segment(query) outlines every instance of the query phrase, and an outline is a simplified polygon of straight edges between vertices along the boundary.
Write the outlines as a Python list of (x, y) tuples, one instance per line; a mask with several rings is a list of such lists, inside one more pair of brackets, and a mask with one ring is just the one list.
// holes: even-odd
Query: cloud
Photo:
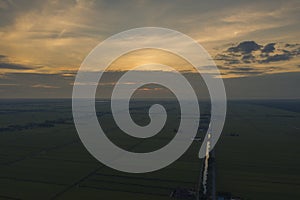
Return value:
[(65, 77), (60, 74), (49, 74), (27, 73), (5, 73), (0, 79), (1, 98), (20, 98), (24, 97), (29, 98), (62, 98), (71, 97), (72, 92), (72, 88), (71, 84), (74, 80), (74, 77), (70, 78), (71, 77)]
[(247, 75), (245, 76), (254, 75), (259, 75), (264, 73), (260, 71), (237, 71), (236, 70), (232, 71), (226, 72), (230, 74), (229, 75), (235, 74), (236, 75)]
[(229, 67), (225, 70), (223, 70), (223, 76), (247, 76), (260, 75), (264, 73), (264, 71), (263, 69), (259, 69), (255, 67), (247, 66), (232, 66), (230, 67)]
[[(267, 58), (258, 62), (265, 63), (278, 62), (283, 61), (287, 61), (297, 57), (299, 54), (300, 56), (300, 45), (296, 43), (297, 44), (285, 44), (284, 47), (275, 48), (275, 43), (272, 43), (267, 45), (264, 47), (270, 50), (264, 51), (262, 51), (261, 57), (265, 57)], [(268, 46), (269, 45), (271, 46)]]
[[(54, 74), (64, 72), (65, 76), (74, 76), (68, 72), (77, 70), (84, 57), (100, 42), (113, 34), (132, 28), (147, 26), (156, 26), (169, 28), (183, 32), (200, 42), (217, 61), (219, 65), (229, 69), (223, 69), (222, 73), (227, 73), (235, 67), (252, 64), (264, 71), (268, 71), (270, 67), (262, 66), (282, 62), (291, 62), (291, 66), (298, 66), (294, 63), (296, 55), (299, 55), (299, 51), (292, 50), (295, 46), (294, 42), (299, 40), (299, 9), (300, 1), (296, 0), (250, 1), (243, 1), (227, 0), (222, 2), (215, 0), (207, 1), (187, 0), (183, 2), (179, 0), (170, 1), (144, 1), (134, 0), (130, 1), (90, 0), (72, 0), (58, 1), (47, 0), (43, 1), (35, 0), (22, 1), (6, 0), (0, 0), (0, 53), (15, 59), (3, 63), (1, 73), (8, 73), (17, 71)], [(282, 48), (288, 50), (290, 54), (280, 51), (279, 41), (284, 41), (287, 46)], [(225, 52), (214, 52), (218, 46), (226, 47)], [(229, 41), (233, 43), (245, 41), (230, 47), (226, 45)], [(290, 66), (285, 66), (286, 71), (290, 70)], [(261, 41), (268, 43), (263, 45)]]
[(9, 58), (7, 57), (9, 56), (4, 55), (0, 55), (0, 69), (4, 69), (19, 70), (29, 70), (35, 68), (34, 66), (28, 66), (24, 64), (20, 64), (11, 62)]
[(255, 61), (255, 57), (250, 53), (243, 55), (241, 59), (244, 63), (250, 63)]
[(254, 51), (261, 49), (262, 46), (257, 44), (256, 42), (252, 41), (246, 41), (239, 43), (237, 46), (231, 47), (226, 50), (229, 52), (233, 52), (237, 53), (248, 54)]
[[(243, 66), (242, 68), (238, 67), (230, 73), (235, 73), (239, 76), (241, 76), (245, 73), (249, 74), (250, 72), (253, 76), (233, 78), (228, 78), (224, 79), (228, 99), (257, 99), (266, 98), (270, 99), (275, 98), (300, 98), (299, 90), (297, 86), (300, 80), (300, 73), (295, 73), (265, 74), (259, 73), (255, 67), (249, 66)], [(11, 73), (4, 75), (7, 77), (0, 79), (1, 98), (25, 98), (23, 97), (32, 98), (72, 98), (72, 84), (73, 80), (66, 79), (59, 74), (54, 74), (50, 75), (27, 73), (26, 74), (20, 73)], [(195, 74), (190, 73), (185, 75), (188, 77), (192, 84), (197, 85), (201, 94), (206, 90), (205, 83), (199, 81)], [(148, 94), (145, 90), (151, 89), (161, 94), (163, 90), (155, 88), (159, 88), (161, 87), (147, 86), (143, 93), (144, 97)], [(108, 93), (106, 90), (111, 88), (105, 86), (101, 92)], [(115, 76), (114, 74), (120, 72), (111, 72), (108, 76)]]
[[(275, 42), (264, 44), (266, 45), (260, 44), (254, 41), (243, 41), (236, 45), (226, 48), (215, 56), (215, 60), (219, 65), (224, 66), (222, 72), (227, 75), (232, 74), (240, 74), (244, 76), (251, 75), (267, 73), (280, 73), (294, 71), (299, 71), (297, 66), (300, 62), (299, 58), (300, 52), (300, 45), (296, 43), (293, 44), (281, 43), (280, 42), (276, 43)], [(243, 66), (251, 64), (251, 70), (245, 70)], [(276, 63), (276, 67), (274, 67), (273, 63)]]
[(32, 67), (30, 67), (23, 65), (19, 64), (7, 63), (0, 63), (0, 69), (8, 69), (21, 70), (25, 70), (32, 69)]
[(256, 69), (256, 68), (248, 66), (244, 67), (238, 67), (234, 68), (237, 70), (244, 71), (252, 71)]
[(268, 63), (273, 62), (286, 61), (291, 59), (293, 57), (289, 54), (291, 53), (284, 53), (282, 54), (276, 54), (271, 56), (267, 56), (267, 58), (263, 60), (259, 61), (262, 63)]
[(9, 83), (11, 84), (7, 83), (8, 84), (4, 83), (0, 83), (0, 86), (17, 86), (19, 84), (17, 84)]
[(62, 86), (69, 86), (69, 83), (74, 81), (74, 77), (70, 78), (71, 77), (65, 77), (60, 74), (49, 74), (29, 73), (7, 73), (0, 78), (0, 84), (13, 84), (22, 85), (23, 87), (27, 87), (32, 88), (30, 87), (34, 86), (39, 89), (39, 86), (53, 86), (57, 87)]
[(227, 65), (228, 64), (230, 65), (232, 64), (236, 64), (240, 63), (240, 60), (236, 59), (234, 56), (230, 55), (228, 55), (220, 53), (221, 54), (217, 54), (214, 59), (215, 60), (225, 61)]
[(51, 89), (55, 89), (60, 87), (56, 86), (43, 84), (36, 84), (31, 86), (33, 88), (40, 88)]
[[(73, 0), (57, 1), (47, 0), (43, 1), (35, 0), (21, 1), (17, 3), (12, 0), (0, 0), (1, 6), (6, 9), (0, 11), (0, 49), (6, 54), (17, 59), (19, 64), (26, 60), (32, 66), (38, 65), (49, 66), (48, 73), (58, 72), (63, 65), (76, 70), (81, 62), (91, 49), (110, 35), (132, 28), (147, 26), (156, 26), (174, 29), (182, 32), (205, 44), (208, 51), (216, 45), (230, 41), (236, 42), (251, 38), (260, 40), (284, 37), (288, 40), (298, 38), (299, 26), (299, 14), (298, 9), (299, 1), (291, 0), (284, 2), (277, 0), (271, 2), (261, 1), (239, 1), (229, 0), (222, 2), (214, 0), (208, 1), (187, 0), (183, 2), (179, 0), (170, 1), (143, 1), (135, 0), (126, 2), (122, 1), (96, 0)], [(274, 27), (285, 31), (285, 25), (295, 26), (294, 30), (289, 29), (283, 34), (279, 31), (273, 31)], [(238, 64), (235, 59), (229, 64)], [(254, 34), (259, 36), (249, 37)], [(242, 44), (241, 49), (245, 49)]]
[(274, 52), (275, 48), (276, 47), (274, 47), (276, 43), (270, 43), (266, 45), (265, 45), (263, 49), (262, 48), (262, 53), (270, 53)]

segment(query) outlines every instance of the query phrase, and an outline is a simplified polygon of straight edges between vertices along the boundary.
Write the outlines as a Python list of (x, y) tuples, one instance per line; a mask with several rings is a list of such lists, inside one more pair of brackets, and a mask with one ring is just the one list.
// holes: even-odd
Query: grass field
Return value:
[[(170, 199), (169, 195), (174, 189), (179, 187), (193, 189), (197, 187), (202, 166), (202, 161), (197, 156), (201, 143), (195, 141), (186, 153), (178, 160), (166, 168), (155, 172), (143, 174), (132, 174), (119, 172), (105, 166), (93, 158), (86, 150), (79, 139), (72, 120), (71, 105), (70, 100), (1, 100), (0, 108), (0, 199), (129, 199)], [(300, 121), (299, 102), (293, 101), (231, 101), (228, 107), (228, 114), (224, 130), (216, 148), (217, 192), (229, 192), (244, 199), (300, 199), (300, 162), (299, 158), (300, 150)], [(173, 137), (178, 126), (179, 107), (175, 102), (166, 101), (162, 102), (167, 109), (168, 115), (167, 123), (162, 132), (150, 139), (136, 139), (122, 133), (115, 125), (107, 103), (99, 102), (97, 106), (97, 113), (100, 122), (110, 139), (119, 146), (125, 149), (136, 152), (144, 152), (161, 148)], [(153, 102), (134, 102), (131, 106), (131, 113), (134, 121), (142, 126), (149, 123), (146, 111)], [(209, 107), (207, 103), (201, 102), (202, 121), (200, 125), (204, 130), (208, 126)]]
[(245, 199), (300, 199), (300, 161), (299, 157), (300, 151), (300, 116), (299, 107), (300, 103), (296, 101), (256, 101), (252, 102), (230, 102), (228, 108), (228, 114), (225, 128), (216, 149), (217, 177), (217, 191), (230, 192)]
[[(93, 158), (86, 150), (79, 139), (72, 121), (70, 101), (51, 100), (47, 101), (18, 101), (2, 101), (0, 117), (1, 124), (0, 145), (1, 150), (0, 159), (0, 198), (23, 199), (137, 199), (168, 199), (172, 191), (178, 187), (193, 189), (197, 188), (202, 162), (196, 157), (201, 143), (194, 143), (184, 156), (168, 167), (157, 172), (142, 174), (129, 174), (116, 171), (105, 166)], [(175, 135), (174, 129), (178, 128), (178, 113), (177, 104), (170, 102), (164, 102), (170, 117), (167, 121), (167, 126), (157, 135), (149, 140), (135, 139), (124, 134), (116, 128), (107, 103), (97, 103), (97, 113), (100, 122), (110, 139), (122, 148), (136, 152), (143, 152), (161, 148)], [(132, 116), (136, 123), (143, 125), (149, 122), (146, 112), (150, 102), (137, 102), (132, 105)], [(206, 104), (204, 108), (208, 111)]]

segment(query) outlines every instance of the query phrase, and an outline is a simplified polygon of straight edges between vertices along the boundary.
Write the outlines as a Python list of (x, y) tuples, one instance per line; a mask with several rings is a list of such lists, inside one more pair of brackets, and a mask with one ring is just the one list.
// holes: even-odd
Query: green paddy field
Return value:
[(300, 105), (299, 101), (291, 100), (283, 101), (255, 101), (233, 102), (229, 102), (227, 121), (221, 137), (216, 147), (217, 191), (230, 192), (237, 196), (247, 199), (276, 199), (280, 200), (289, 199), (300, 199), (300, 161), (299, 157), (300, 153)]
[[(116, 171), (105, 166), (91, 156), (82, 144), (78, 136), (73, 123), (70, 100), (0, 100), (0, 199), (156, 199), (170, 199), (171, 192), (178, 188), (198, 189), (202, 170), (203, 161), (197, 158), (201, 142), (195, 141), (186, 153), (178, 160), (166, 168), (155, 172), (143, 174), (131, 174)], [(246, 199), (300, 199), (300, 101), (230, 101), (228, 107), (228, 114), (224, 130), (215, 150), (216, 162), (216, 186), (217, 192), (225, 192)], [(168, 143), (175, 133), (178, 126), (180, 112), (177, 103), (172, 101), (160, 101), (167, 109), (168, 115), (167, 124), (159, 134), (150, 139), (134, 139), (122, 133), (115, 125), (107, 102), (98, 101), (96, 108), (100, 123), (111, 140), (120, 147), (135, 152), (145, 152), (160, 148)], [(131, 104), (131, 113), (134, 121), (141, 125), (146, 125), (149, 121), (146, 111), (153, 102), (145, 101), (138, 101)], [(199, 132), (200, 138), (207, 127), (209, 122), (209, 104), (201, 101), (201, 120)]]
[[(38, 101), (27, 100), (23, 101), (16, 101), (2, 101), (0, 111), (1, 128), (0, 141), (0, 198), (15, 199), (140, 199), (168, 199), (172, 191), (178, 187), (196, 189), (198, 185), (202, 162), (197, 156), (201, 143), (194, 143), (183, 157), (168, 167), (156, 172), (144, 174), (132, 174), (119, 172), (105, 166), (92, 157), (81, 143), (72, 120), (71, 101), (50, 100)], [(178, 119), (179, 113), (175, 102), (164, 102), (169, 115), (167, 124), (161, 132), (149, 140), (135, 139), (122, 133), (115, 125), (108, 106), (108, 102), (99, 102), (97, 106), (97, 113), (100, 123), (110, 139), (122, 148), (136, 152), (145, 152), (158, 149), (166, 144), (175, 134), (178, 127)], [(136, 123), (143, 125), (149, 122), (146, 111), (152, 102), (137, 102), (132, 104), (132, 115)]]

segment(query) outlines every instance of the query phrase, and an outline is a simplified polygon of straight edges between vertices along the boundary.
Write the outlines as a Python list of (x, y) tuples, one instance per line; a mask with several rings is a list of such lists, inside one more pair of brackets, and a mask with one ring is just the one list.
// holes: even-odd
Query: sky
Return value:
[[(77, 70), (84, 59), (95, 46), (112, 35), (129, 29), (148, 26), (169, 28), (179, 31), (191, 37), (204, 47), (214, 60), (221, 72), (229, 98), (235, 99), (284, 98), (300, 98), (300, 92), (296, 89), (300, 82), (300, 43), (299, 39), (300, 27), (300, 0), (282, 0), (264, 1), (258, 0), (246, 1), (226, 0), (222, 1), (182, 0), (130, 0), (126, 1), (116, 0), (66, 0), (62, 1), (54, 0), (0, 0), (0, 98), (66, 98), (71, 97), (73, 83)], [(170, 65), (177, 65), (179, 70), (189, 74), (185, 66), (181, 65), (182, 61), (160, 52), (147, 51), (149, 52), (137, 52), (119, 59), (113, 70), (118, 72), (126, 69), (130, 66), (151, 59), (160, 62), (171, 59)], [(114, 78), (108, 78), (109, 83)]]

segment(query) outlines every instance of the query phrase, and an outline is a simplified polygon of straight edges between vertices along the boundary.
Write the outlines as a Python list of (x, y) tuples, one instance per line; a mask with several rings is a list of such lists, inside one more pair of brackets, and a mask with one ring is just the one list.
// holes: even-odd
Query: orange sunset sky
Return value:
[[(204, 1), (132, 0), (127, 1), (115, 0), (67, 0), (63, 1), (53, 0), (46, 0), (42, 1), (34, 0), (23, 1), (19, 0), (0, 0), (0, 92), (2, 98), (43, 98), (70, 97), (73, 80), (82, 61), (95, 46), (111, 35), (133, 28), (149, 26), (162, 27), (173, 29), (188, 35), (204, 47), (212, 57), (220, 69), (229, 93), (229, 97), (236, 98), (299, 98), (300, 94), (295, 88), (299, 81), (300, 67), (300, 43), (299, 39), (300, 27), (300, 1), (296, 0), (251, 1), (217, 0)], [(151, 61), (167, 63), (180, 70), (186, 71), (186, 67), (183, 61), (163, 52), (150, 50), (142, 52), (136, 52), (119, 59), (111, 69), (118, 71), (126, 70), (131, 66)], [(262, 90), (248, 94), (242, 92), (251, 87)]]

